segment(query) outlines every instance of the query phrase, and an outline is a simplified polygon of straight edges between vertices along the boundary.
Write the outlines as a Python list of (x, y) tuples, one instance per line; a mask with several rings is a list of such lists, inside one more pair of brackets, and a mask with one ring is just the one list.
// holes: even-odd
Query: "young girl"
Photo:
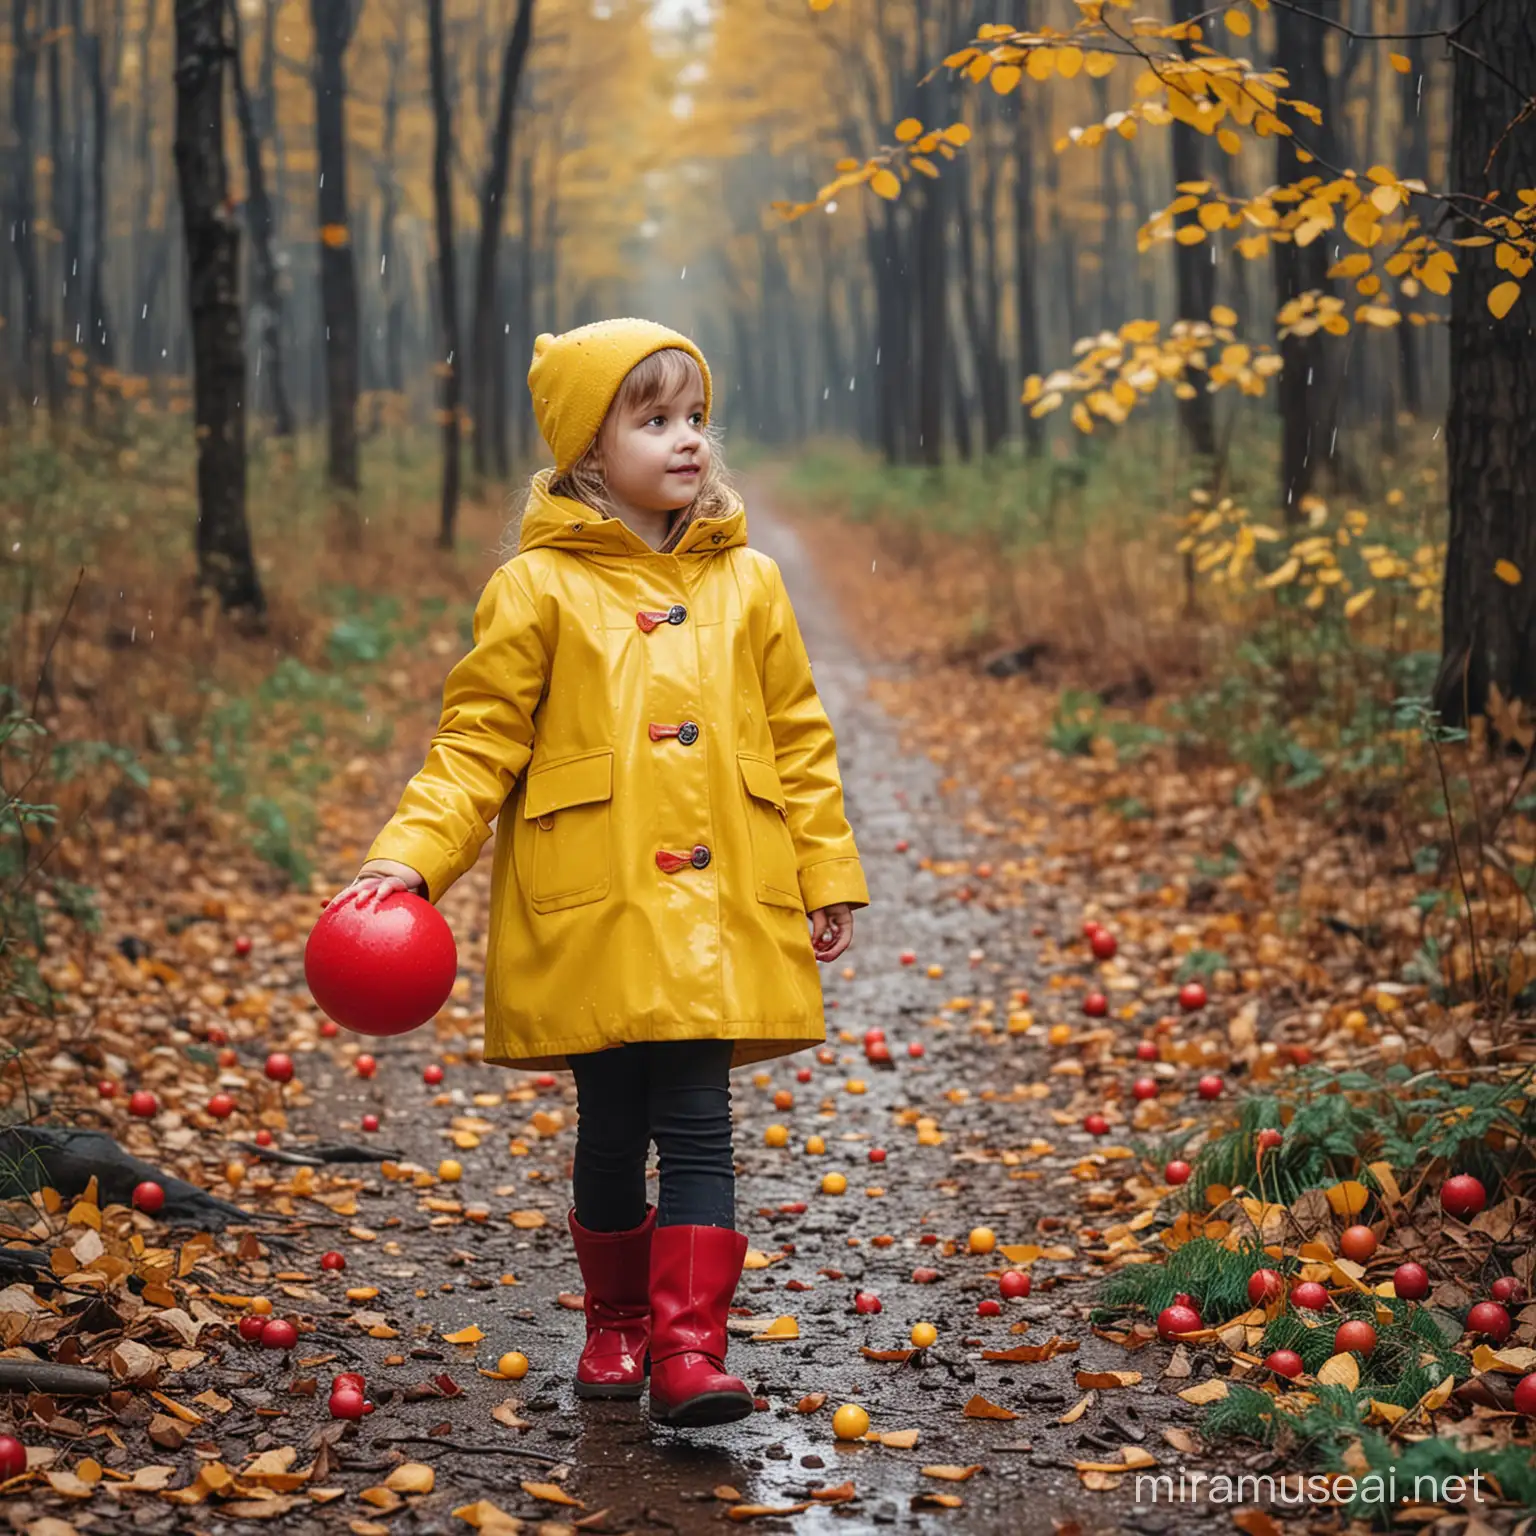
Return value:
[[(451, 670), (429, 755), (342, 898), (363, 904), (407, 888), (434, 902), (474, 863), (498, 813), (487, 951), (484, 1060), (516, 1068), (573, 1070), (580, 1108), (570, 1228), (586, 1289), (587, 1337), (575, 1378), (580, 1397), (639, 1397), (649, 1371), (651, 1416), (678, 1426), (726, 1423), (753, 1411), (747, 1387), (725, 1371), (726, 1319), (747, 1246), (736, 1225), (728, 1070), (821, 1043), (825, 1030), (816, 961), (834, 961), (852, 940), (852, 912), (869, 898), (844, 806), (834, 739), (777, 565), (747, 545), (744, 505), (727, 485), (710, 430), (711, 376), (703, 355), (688, 338), (646, 320), (617, 319), (537, 339), (528, 379), (540, 428), (556, 462), (532, 479), (515, 555), (493, 574), (476, 607), (473, 649)], [(651, 1139), (659, 1148), (659, 1204), (646, 1205), (645, 1165)]]

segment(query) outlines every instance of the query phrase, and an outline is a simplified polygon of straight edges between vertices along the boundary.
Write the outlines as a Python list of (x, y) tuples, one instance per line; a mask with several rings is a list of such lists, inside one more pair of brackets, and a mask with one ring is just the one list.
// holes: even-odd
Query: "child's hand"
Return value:
[(853, 914), (847, 903), (835, 903), (808, 913), (812, 923), (812, 940), (817, 960), (825, 964), (834, 960), (846, 950), (851, 942), (853, 929)]
[(400, 890), (412, 890), (424, 897), (426, 893), (426, 883), (422, 876), (410, 867), (390, 860), (380, 859), (366, 862), (351, 884), (335, 896), (322, 903), (322, 907), (339, 904), (355, 895), (357, 907), (365, 907), (371, 902), (375, 905), (386, 896)]

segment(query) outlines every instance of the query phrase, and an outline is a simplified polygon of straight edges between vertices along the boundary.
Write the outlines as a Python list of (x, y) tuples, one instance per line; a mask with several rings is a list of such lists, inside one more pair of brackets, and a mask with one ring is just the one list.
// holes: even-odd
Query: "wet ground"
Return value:
[[(362, 1365), (380, 1409), (342, 1439), (343, 1468), (326, 1481), (360, 1490), (404, 1456), (436, 1468), (436, 1490), (391, 1518), (394, 1529), (466, 1529), (450, 1511), (481, 1498), (533, 1522), (609, 1512), (597, 1530), (697, 1532), (727, 1524), (723, 1486), (753, 1504), (788, 1506), (849, 1482), (857, 1498), (754, 1523), (806, 1533), (887, 1528), (914, 1531), (1182, 1530), (1223, 1511), (1203, 1504), (1137, 1509), (1129, 1476), (1117, 1490), (1087, 1491), (1073, 1463), (1118, 1460), (1122, 1446), (1143, 1445), (1167, 1473), (1178, 1460), (1162, 1430), (1198, 1417), (1155, 1381), (1160, 1365), (1092, 1335), (1086, 1314), (1094, 1284), (1063, 1221), (1078, 1211), (1074, 1166), (1089, 1138), (1051, 1119), (1051, 1098), (1022, 1096), (1048, 1069), (1041, 1037), (971, 1027), (986, 998), (999, 1026), (1014, 987), (1036, 988), (1030, 927), (1056, 913), (999, 913), (954, 896), (960, 880), (919, 869), (920, 857), (985, 859), (990, 851), (956, 824), (963, 808), (926, 759), (902, 754), (898, 728), (868, 697), (871, 672), (849, 643), (798, 536), (755, 506), (751, 540), (782, 563), (837, 735), (845, 788), (872, 894), (848, 955), (824, 971), (832, 1065), (809, 1053), (735, 1073), (739, 1224), (768, 1265), (745, 1272), (735, 1300), (759, 1319), (793, 1315), (799, 1337), (771, 1342), (734, 1337), (728, 1361), (766, 1406), (742, 1424), (686, 1434), (651, 1428), (642, 1403), (578, 1403), (570, 1387), (583, 1321), (571, 1304), (581, 1284), (565, 1223), (575, 1114), (568, 1073), (550, 1086), (466, 1059), (428, 1032), (378, 1043), (373, 1080), (348, 1071), (346, 1040), (301, 1061), (307, 1101), (293, 1110), (291, 1138), (358, 1139), (359, 1116), (372, 1109), (385, 1121), (378, 1139), (427, 1170), (449, 1155), (463, 1162), (463, 1180), (423, 1191), (364, 1166), (357, 1215), (272, 1262), (312, 1270), (325, 1246), (347, 1254), (348, 1274), (300, 1292), (328, 1298), (306, 1309), (351, 1349), (319, 1374)], [(1032, 1295), (985, 1319), (975, 1312), (1004, 1262), (965, 1253), (965, 1234), (984, 1224), (1005, 1244), (1065, 1244), (1074, 1257), (1034, 1262)], [(443, 902), (466, 961), (478, 964), (484, 937), (463, 927), (484, 909), (489, 853)], [(834, 1440), (831, 1414), (845, 1401), (865, 1406), (877, 1431), (919, 1430), (913, 1449)], [(1082, 1397), (1075, 1371), (1142, 1368), (1147, 1381), (1100, 1394), (1071, 1426), (1055, 1422)], [(1079, 1349), (1033, 1365), (984, 1362), (980, 1350), (1042, 1342), (1056, 1333)], [(939, 1343), (906, 1363), (869, 1361), (859, 1348), (902, 1349), (919, 1319), (936, 1324)], [(294, 1510), (283, 1529), (339, 1529), (362, 1508), (350, 1500), (319, 1511)], [(523, 1480), (549, 1481), (551, 1469), (585, 1510), (560, 1508), (524, 1493)], [(520, 1382), (482, 1377), (507, 1349), (525, 1352), (532, 1366)], [(301, 1418), (325, 1423), (319, 1400), (253, 1444), (295, 1444)], [(872, 1025), (886, 1030), (893, 1065), (867, 1066), (861, 1036)], [(457, 1151), (449, 1140), (456, 1115), (489, 1123), (476, 1148)], [(375, 1340), (345, 1319), (358, 1309), (382, 1313), (399, 1338)], [(462, 1393), (407, 1401), (407, 1391), (442, 1372)], [(975, 1393), (1017, 1415), (1005, 1421), (965, 1416)], [(283, 1388), (276, 1366), (249, 1352), (229, 1364), (262, 1366), (253, 1382)], [(962, 1483), (923, 1474), (934, 1463), (982, 1468)], [(426, 1088), (420, 1072), (432, 1058), (448, 1062), (441, 1089)], [(349, 1307), (342, 1285), (377, 1285), (379, 1297)], [(510, 1398), (527, 1429), (507, 1428), (491, 1412)], [(880, 1314), (854, 1313), (856, 1289), (879, 1293)], [(415, 768), (424, 742), (403, 743), (399, 774)], [(474, 1324), (485, 1337), (469, 1347), (442, 1338)], [(846, 1174), (846, 1194), (820, 1193), (827, 1171)], [(763, 1144), (770, 1123), (790, 1129), (786, 1149)], [(958, 1495), (957, 1507), (923, 1507), (923, 1494)], [(959, 995), (975, 1000), (973, 1011), (939, 1011)], [(1016, 1158), (1037, 1137), (1057, 1150)], [(797, 1411), (807, 1394), (827, 1394), (822, 1408)], [(825, 1155), (805, 1154), (809, 1135), (825, 1137)], [(465, 1220), (455, 1206), (488, 1210), (487, 1221)], [(917, 1266), (937, 1269), (936, 1282), (914, 1283)], [(378, 1236), (357, 1241), (344, 1229), (355, 1222)], [(794, 1093), (793, 1108), (774, 1109), (778, 1089)], [(921, 1141), (917, 1114), (938, 1123)], [(197, 1528), (220, 1529), (211, 1507)]]

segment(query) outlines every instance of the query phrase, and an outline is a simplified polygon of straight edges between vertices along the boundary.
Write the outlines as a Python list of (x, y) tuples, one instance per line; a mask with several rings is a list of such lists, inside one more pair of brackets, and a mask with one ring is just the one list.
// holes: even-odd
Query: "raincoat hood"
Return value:
[[(518, 554), (547, 547), (607, 558), (653, 557), (663, 552), (654, 549), (620, 518), (611, 517), (579, 500), (548, 491), (553, 471), (547, 468), (534, 476), (520, 524)], [(735, 491), (729, 491), (729, 508), (718, 515), (700, 516), (685, 508), (677, 515), (686, 522), (680, 531), (675, 524), (666, 554), (711, 553), (747, 543), (745, 505)]]

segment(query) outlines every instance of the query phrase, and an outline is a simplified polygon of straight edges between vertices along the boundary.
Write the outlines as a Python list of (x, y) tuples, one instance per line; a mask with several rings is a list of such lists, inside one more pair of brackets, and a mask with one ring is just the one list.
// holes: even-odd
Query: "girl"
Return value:
[[(484, 1060), (516, 1068), (573, 1070), (580, 1109), (569, 1228), (585, 1283), (587, 1336), (575, 1377), (578, 1396), (639, 1397), (649, 1371), (651, 1417), (684, 1427), (729, 1422), (754, 1408), (743, 1381), (725, 1372), (726, 1319), (747, 1246), (735, 1223), (728, 1069), (819, 1044), (825, 1029), (817, 968), (844, 953), (868, 891), (844, 809), (834, 739), (777, 565), (747, 545), (744, 505), (727, 485), (709, 425), (712, 380), (703, 355), (688, 338), (646, 320), (616, 319), (537, 339), (528, 379), (540, 428), (556, 462), (531, 483), (514, 555), (493, 574), (476, 607), (473, 649), (450, 671), (430, 752), (343, 898), (365, 904), (406, 888), (434, 902), (472, 865), (497, 818), (486, 970)], [(645, 1202), (645, 1164), (651, 1139), (660, 1151), (658, 1206)]]

